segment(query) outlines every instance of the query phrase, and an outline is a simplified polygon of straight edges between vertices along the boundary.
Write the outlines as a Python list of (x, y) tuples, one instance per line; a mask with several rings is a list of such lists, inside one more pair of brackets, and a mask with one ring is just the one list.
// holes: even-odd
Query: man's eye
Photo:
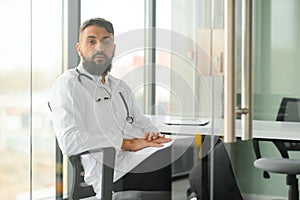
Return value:
[(109, 38), (108, 38), (104, 40), (103, 40), (102, 44), (106, 46), (109, 46), (113, 44), (113, 40)]
[(95, 40), (88, 40), (88, 43), (91, 44), (95, 44)]
[(110, 43), (106, 40), (105, 40), (101, 43), (104, 45), (108, 45)]

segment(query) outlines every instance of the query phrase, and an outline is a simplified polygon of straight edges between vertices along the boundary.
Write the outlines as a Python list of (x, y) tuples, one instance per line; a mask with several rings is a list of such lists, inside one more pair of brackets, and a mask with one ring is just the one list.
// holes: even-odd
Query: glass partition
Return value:
[[(282, 98), (287, 97), (299, 98), (300, 94), (297, 84), (297, 74), (299, 74), (299, 58), (298, 54), (300, 46), (300, 36), (299, 31), (300, 23), (299, 12), (300, 6), (299, 1), (295, 0), (290, 1), (270, 0), (262, 1), (256, 0), (254, 3), (254, 34), (253, 38), (254, 44), (254, 89), (253, 93), (254, 103), (254, 120), (263, 123), (271, 123), (276, 121), (277, 116)], [(286, 184), (286, 176), (272, 173), (270, 179), (263, 178), (263, 172), (253, 166), (253, 162), (256, 158), (252, 146), (252, 141), (247, 142), (239, 142), (235, 145), (236, 151), (233, 155), (236, 161), (234, 165), (237, 172), (237, 179), (242, 192), (250, 198), (274, 198), (278, 199), (287, 198), (288, 194), (288, 188)], [(263, 156), (276, 157), (281, 157), (278, 150), (272, 142), (260, 142), (261, 152)], [(290, 125), (283, 125), (281, 128), (274, 123), (272, 127), (265, 125), (266, 129), (262, 133), (267, 135), (269, 131), (279, 131), (286, 132), (273, 137), (278, 140), (276, 137), (284, 137)], [(238, 4), (238, 19), (241, 19), (241, 4)], [(291, 154), (293, 158), (299, 159), (299, 154), (295, 152)], [(240, 88), (238, 84), (238, 91), (237, 96), (240, 97)], [(243, 160), (243, 162), (236, 163), (239, 160)], [(240, 60), (239, 51), (237, 55)], [(292, 140), (298, 140), (296, 137)]]
[[(197, 154), (202, 152), (203, 138), (222, 134), (224, 111), (224, 96), (223, 92), (224, 70), (225, 0), (203, 0), (187, 1), (173, 0), (161, 1), (157, 0), (155, 12), (150, 13), (155, 21), (155, 75), (151, 81), (155, 81), (155, 99), (154, 108), (156, 115), (170, 115), (183, 117), (199, 117), (210, 119), (210, 129), (202, 135), (200, 131), (195, 134), (195, 142), (188, 143), (183, 149), (196, 163), (206, 155)], [(299, 49), (299, 5), (298, 1), (265, 0), (267, 1), (254, 1), (254, 114), (254, 119), (260, 121), (274, 121), (281, 98), (285, 96), (298, 97), (297, 82), (298, 60), (297, 53)], [(148, 94), (144, 91), (146, 73), (144, 69), (145, 65), (144, 45), (146, 41), (143, 36), (144, 21), (149, 15), (146, 5), (148, 1), (135, 1), (129, 4), (112, 1), (97, 1), (87, 0), (81, 2), (81, 21), (91, 17), (103, 17), (112, 21), (116, 29), (116, 35), (120, 42), (123, 37), (130, 36), (124, 45), (133, 44), (140, 39), (138, 46), (129, 46), (125, 48), (117, 43), (117, 53), (114, 62), (112, 74), (125, 80), (134, 91), (142, 110), (146, 110), (143, 97)], [(286, 187), (278, 184), (284, 177), (274, 176), (274, 180), (267, 183), (272, 185), (272, 191), (268, 190), (259, 170), (253, 167), (254, 155), (251, 141), (242, 141), (238, 139), (236, 143), (225, 145), (238, 186), (242, 194), (255, 199), (257, 195), (284, 196)], [(236, 19), (236, 45), (237, 95), (237, 104), (240, 105), (241, 81), (241, 67), (242, 1), (236, 1), (235, 9)], [(215, 194), (214, 185), (215, 170), (211, 168), (203, 173), (210, 174), (210, 190), (211, 200)], [(211, 166), (223, 159), (217, 160), (212, 152)], [(269, 152), (275, 153), (274, 147), (262, 146)], [(195, 145), (200, 148), (190, 151), (186, 150)], [(181, 195), (185, 196), (185, 191), (181, 191)], [(131, 35), (138, 36), (133, 39)]]
[(255, 99), (255, 118), (262, 120), (270, 120), (272, 121), (276, 119), (277, 110), (282, 97), (300, 97), (300, 92), (296, 85), (299, 69), (298, 65), (299, 61), (298, 51), (300, 46), (300, 41), (299, 28), (300, 24), (299, 17), (299, 2), (295, 0), (287, 2), (278, 0), (270, 0), (262, 2), (256, 1), (256, 21), (255, 43), (256, 47), (255, 62)]
[[(210, 119), (209, 129), (204, 133), (196, 132), (175, 157), (173, 171), (181, 164), (191, 164), (182, 174), (187, 175), (190, 171), (205, 155), (202, 150), (204, 139), (222, 134), (224, 110), (223, 82), (224, 68), (224, 0), (196, 0), (192, 1), (170, 0), (156, 0), (156, 6), (153, 13), (148, 13), (147, 1), (135, 0), (129, 1), (83, 0), (80, 9), (80, 23), (92, 17), (102, 17), (114, 23), (117, 48), (112, 70), (112, 75), (124, 80), (134, 92), (141, 110), (154, 110), (156, 115), (187, 117), (197, 117)], [(35, 199), (54, 199), (57, 192), (61, 192), (62, 186), (55, 180), (56, 172), (60, 171), (60, 166), (55, 165), (55, 139), (47, 105), (49, 93), (53, 82), (63, 70), (63, 31), (64, 25), (63, 12), (68, 10), (66, 1), (11, 0), (0, 2), (1, 45), (2, 63), (0, 70), (0, 101), (0, 153), (2, 157), (0, 163), (0, 188), (1, 198), (8, 200)], [(300, 29), (300, 3), (296, 0), (285, 1), (279, 0), (254, 0), (254, 8), (254, 120), (267, 123), (275, 121), (282, 97), (292, 97), (299, 98), (300, 94), (297, 85), (299, 71)], [(284, 176), (273, 174), (270, 180), (263, 179), (262, 172), (252, 166), (255, 158), (251, 141), (237, 140), (237, 143), (225, 145), (228, 152), (238, 186), (241, 192), (246, 198), (253, 199), (262, 197), (287, 197), (287, 189)], [(145, 82), (149, 75), (145, 68), (145, 45), (147, 41), (145, 37), (145, 20), (150, 16), (155, 18), (155, 74), (150, 81), (155, 81), (155, 93), (148, 94), (144, 88), (153, 82)], [(242, 1), (236, 1), (236, 24), (237, 104), (240, 105), (241, 87), (241, 31)], [(273, 145), (265, 141), (260, 149), (274, 156), (280, 156)], [(210, 194), (212, 200), (214, 195), (214, 168), (202, 172), (210, 175)], [(155, 96), (155, 101), (151, 108), (145, 108), (145, 99), (146, 95)], [(185, 189), (173, 191), (178, 196), (186, 197)], [(265, 132), (276, 131), (277, 126), (264, 128)], [(217, 161), (212, 153), (211, 165)], [(184, 182), (184, 188), (189, 186), (189, 182)], [(294, 156), (299, 160), (299, 154)]]
[[(0, 163), (0, 174), (1, 178), (0, 187), (2, 198), (12, 200), (18, 198), (18, 196), (30, 191), (30, 169), (30, 127), (29, 118), (31, 117), (29, 112), (30, 104), (30, 46), (30, 1), (22, 1), (18, 8), (15, 7), (17, 1), (6, 2), (2, 1), (0, 8), (2, 15), (1, 20), (2, 28), (0, 34), (2, 38), (0, 42), (2, 47), (1, 53), (3, 57), (2, 64), (0, 68), (1, 72), (0, 95), (1, 100), (0, 111), (0, 116), (1, 120), (0, 127), (0, 150), (2, 157)], [(27, 6), (27, 10), (20, 9)], [(19, 34), (19, 30), (22, 30), (22, 34)], [(10, 21), (7, 20), (9, 17)]]
[[(174, 126), (180, 130), (170, 134), (179, 138), (186, 137), (187, 141), (183, 144), (176, 144), (173, 148), (173, 177), (180, 180), (173, 182), (173, 198), (186, 198), (186, 188), (190, 186), (186, 177), (194, 166), (198, 165), (202, 157), (206, 157), (208, 152), (202, 151), (203, 142), (209, 145), (212, 137), (221, 133), (223, 112), (223, 71), (222, 60), (224, 36), (223, 7), (223, 1), (207, 1), (203, 0), (195, 1), (182, 1), (178, 0), (166, 1), (161, 1), (156, 1), (157, 5), (156, 16), (157, 23), (156, 40), (156, 85), (156, 114), (169, 117), (180, 118), (184, 121), (197, 118), (210, 120), (209, 125), (206, 132), (196, 131), (190, 135), (180, 131), (181, 127)], [(214, 171), (207, 170), (199, 171), (199, 177), (206, 173), (208, 178), (213, 178)], [(178, 187), (177, 184), (185, 184), (185, 188)], [(167, 9), (162, 9), (163, 4), (168, 4)], [(209, 179), (208, 185), (214, 179)], [(215, 123), (217, 119), (221, 123)], [(183, 177), (182, 181), (179, 176)]]
[(55, 178), (60, 169), (60, 165), (56, 165), (56, 152), (55, 135), (52, 126), (50, 116), (50, 111), (48, 104), (52, 82), (63, 72), (62, 61), (62, 33), (63, 19), (62, 15), (63, 9), (62, 2), (58, 1), (44, 1), (32, 0), (32, 47), (31, 56), (32, 62), (31, 75), (32, 81), (30, 90), (32, 97), (31, 103), (32, 115), (31, 119), (32, 121), (32, 133), (31, 138), (32, 144), (32, 199), (54, 198), (61, 187), (59, 181)]
[(0, 167), (0, 186), (1, 198), (8, 200), (23, 199), (36, 199), (55, 198), (55, 141), (54, 134), (51, 127), (49, 116), (49, 110), (47, 106), (48, 96), (53, 80), (61, 73), (61, 59), (62, 61), (61, 45), (62, 7), (60, 2), (48, 1), (1, 1), (0, 5), (1, 17), (0, 22), (2, 26), (0, 34), (1, 39), (0, 43), (2, 48), (1, 52), (2, 56), (2, 64), (0, 68), (1, 75), (0, 90), (0, 97), (1, 101), (0, 110), (0, 152), (1, 156)]

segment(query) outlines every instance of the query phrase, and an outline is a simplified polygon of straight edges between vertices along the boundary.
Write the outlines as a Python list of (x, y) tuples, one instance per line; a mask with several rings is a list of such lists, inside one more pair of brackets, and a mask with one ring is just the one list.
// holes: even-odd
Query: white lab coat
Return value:
[[(104, 85), (98, 80), (87, 72), (80, 63), (77, 67), (81, 73), (88, 75), (94, 79), (90, 81), (87, 77), (81, 76), (81, 82), (78, 81), (78, 74), (75, 69), (71, 69), (62, 74), (55, 82), (52, 89), (51, 101), (53, 126), (60, 147), (63, 153), (69, 155), (73, 155), (88, 150), (97, 148), (113, 146), (116, 150), (115, 174), (114, 179), (116, 181), (158, 149), (159, 148), (150, 148), (137, 152), (128, 152), (120, 150), (123, 138), (143, 137), (144, 132), (157, 132), (158, 130), (152, 124), (149, 118), (145, 117), (139, 110), (136, 104), (134, 95), (128, 86), (121, 80), (115, 78), (110, 75), (107, 76), (107, 81), (110, 85)], [(84, 156), (82, 162), (85, 169), (85, 181), (89, 184), (93, 185), (95, 191), (100, 199), (101, 190), (100, 186), (101, 182), (100, 178), (101, 170), (101, 153)], [(119, 92), (122, 92), (128, 106), (129, 114), (134, 120), (132, 124), (126, 122), (127, 113), (125, 105), (121, 98)], [(109, 100), (105, 100), (102, 98), (111, 96)], [(102, 101), (95, 102), (100, 97)]]

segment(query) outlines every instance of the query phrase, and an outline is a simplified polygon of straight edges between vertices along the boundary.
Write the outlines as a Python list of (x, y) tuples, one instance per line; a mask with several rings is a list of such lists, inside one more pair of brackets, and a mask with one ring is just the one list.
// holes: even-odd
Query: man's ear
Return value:
[(77, 51), (79, 56), (81, 57), (80, 45), (79, 41), (76, 45)]
[(115, 55), (116, 45), (114, 43), (114, 47), (112, 57), (116, 56)]

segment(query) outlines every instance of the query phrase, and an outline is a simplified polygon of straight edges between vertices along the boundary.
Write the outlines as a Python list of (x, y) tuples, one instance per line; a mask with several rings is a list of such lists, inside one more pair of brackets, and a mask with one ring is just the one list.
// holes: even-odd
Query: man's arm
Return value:
[[(55, 133), (60, 147), (63, 153), (69, 155), (77, 154), (87, 150), (111, 146), (118, 148), (121, 148), (123, 140), (118, 134), (111, 134), (109, 139), (99, 127), (91, 112), (87, 112), (88, 109), (86, 101), (86, 98), (89, 98), (89, 93), (77, 80), (69, 77), (64, 77), (59, 79), (59, 82), (55, 82), (52, 89), (51, 101), (52, 113), (52, 120)], [(86, 127), (86, 121), (87, 118), (95, 121), (92, 126)], [(97, 133), (92, 130), (98, 130)], [(86, 116), (87, 113), (90, 115)]]
[(163, 136), (159, 136), (158, 138), (150, 140), (143, 138), (142, 138), (124, 139), (122, 144), (121, 149), (127, 151), (138, 151), (148, 147), (162, 147), (164, 142), (165, 143), (170, 142), (171, 140), (170, 138), (166, 138), (163, 134)]

